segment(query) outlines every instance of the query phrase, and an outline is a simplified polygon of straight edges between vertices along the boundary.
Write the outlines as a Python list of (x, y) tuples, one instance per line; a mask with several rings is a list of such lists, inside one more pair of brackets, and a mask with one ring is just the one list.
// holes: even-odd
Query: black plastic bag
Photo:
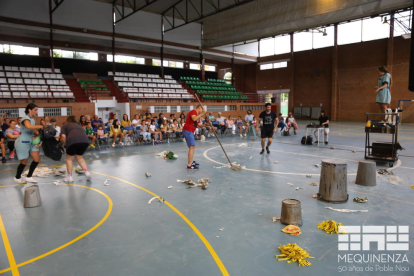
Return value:
[(43, 134), (44, 138), (54, 138), (56, 135), (57, 131), (52, 125), (48, 125), (46, 126), (45, 126), (43, 130)]

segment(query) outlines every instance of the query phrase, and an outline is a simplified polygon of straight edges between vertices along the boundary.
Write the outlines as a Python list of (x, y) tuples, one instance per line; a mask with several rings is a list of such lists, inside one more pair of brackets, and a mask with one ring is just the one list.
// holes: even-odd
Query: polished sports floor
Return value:
[[(237, 136), (221, 138), (230, 160), (247, 168), (239, 172), (221, 166), (228, 163), (215, 137), (196, 142), (195, 160), (200, 164), (200, 171), (186, 171), (187, 153), (186, 143), (180, 142), (87, 151), (85, 155), (93, 179), (88, 183), (83, 175), (74, 175), (74, 184), (53, 185), (54, 180), (62, 180), (63, 176), (38, 177), (42, 202), (42, 206), (34, 208), (23, 208), (24, 189), (30, 185), (16, 185), (12, 182), (18, 162), (1, 164), (0, 193), (0, 275), (41, 275), (45, 276), (86, 275), (195, 275), (199, 276), (234, 275), (414, 275), (414, 238), (409, 239), (410, 251), (394, 252), (405, 254), (410, 262), (399, 263), (405, 270), (395, 272), (396, 263), (380, 263), (379, 270), (371, 272), (353, 272), (352, 266), (366, 268), (366, 263), (345, 263), (338, 259), (338, 236), (325, 233), (317, 228), (317, 224), (326, 220), (334, 220), (345, 225), (370, 226), (409, 226), (413, 232), (414, 202), (413, 176), (414, 170), (414, 126), (402, 125), (400, 132), (400, 143), (405, 149), (391, 171), (405, 182), (394, 185), (389, 183), (389, 175), (377, 177), (377, 186), (367, 187), (354, 184), (359, 160), (364, 160), (364, 123), (330, 123), (329, 145), (301, 145), (300, 141), (305, 132), (306, 121), (300, 121), (298, 136), (275, 136), (270, 154), (260, 155), (260, 142)], [(319, 187), (311, 186), (310, 182), (319, 182), (320, 168), (316, 167), (323, 159), (339, 158), (347, 163), (349, 202), (342, 204), (328, 204), (313, 198)], [(301, 236), (291, 236), (280, 231), (285, 225), (272, 221), (272, 217), (280, 217), (282, 199), (293, 198), (301, 201), (303, 222)], [(316, 259), (307, 259), (313, 264), (309, 267), (300, 267), (296, 264), (278, 260), (274, 257), (280, 253), (278, 246), (295, 242)], [(197, 180), (204, 177), (212, 180), (207, 189), (189, 188), (176, 180)], [(157, 158), (158, 152), (170, 150), (179, 156), (175, 162)], [(344, 213), (327, 210), (328, 206), (334, 208), (358, 210), (367, 209), (367, 213)], [(43, 156), (40, 164), (52, 167), (64, 165), (64, 157), (59, 164)], [(368, 197), (368, 203), (352, 202), (353, 197)], [(386, 135), (374, 135), (372, 139), (379, 141), (391, 138)], [(394, 266), (394, 272), (384, 272), (380, 270), (385, 265)], [(369, 253), (378, 254), (383, 253), (373, 244)], [(377, 163), (377, 168), (389, 168), (387, 163)], [(163, 198), (164, 202), (155, 199), (149, 204), (154, 195)], [(146, 172), (152, 173), (152, 177), (145, 177)], [(368, 252), (348, 252), (361, 254)]]

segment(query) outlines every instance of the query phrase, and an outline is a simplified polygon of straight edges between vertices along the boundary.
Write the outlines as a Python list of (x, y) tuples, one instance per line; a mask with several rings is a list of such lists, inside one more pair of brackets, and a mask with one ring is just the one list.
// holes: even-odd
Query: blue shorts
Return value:
[(194, 135), (193, 133), (189, 131), (183, 130), (182, 133), (187, 143), (188, 147), (195, 146), (195, 140)]

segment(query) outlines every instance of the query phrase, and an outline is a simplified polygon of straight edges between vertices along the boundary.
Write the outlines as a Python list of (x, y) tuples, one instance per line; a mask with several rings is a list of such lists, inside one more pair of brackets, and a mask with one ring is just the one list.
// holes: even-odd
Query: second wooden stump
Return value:
[(322, 165), (320, 179), (319, 191), (318, 196), (318, 200), (331, 203), (343, 203), (347, 202), (348, 198), (347, 189), (347, 165), (344, 161), (330, 159), (328, 160), (322, 160)]
[(293, 225), (300, 226), (302, 225), (301, 204), (299, 200), (293, 199), (286, 199), (282, 201), (281, 222), (282, 224), (289, 225)]

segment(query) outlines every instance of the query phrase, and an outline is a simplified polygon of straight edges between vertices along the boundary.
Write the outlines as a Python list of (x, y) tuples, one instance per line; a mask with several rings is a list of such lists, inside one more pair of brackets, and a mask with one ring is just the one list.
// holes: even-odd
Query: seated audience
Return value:
[(282, 133), (285, 129), (287, 126), (284, 119), (281, 112), (280, 114), (279, 112), (278, 120), (279, 122), (277, 127), (280, 132)]
[(239, 116), (236, 122), (236, 124), (239, 129), (240, 133), (240, 137), (243, 137), (243, 129), (245, 129), (246, 130), (245, 133), (245, 137), (247, 134), (246, 135), (247, 129), (244, 125), (244, 124), (243, 120), (241, 116)]
[(229, 115), (227, 121), (227, 128), (228, 128), (232, 130), (232, 134), (235, 134), (236, 126), (232, 118), (231, 119), (231, 115)]
[(85, 132), (88, 138), (91, 139), (90, 147), (95, 148), (94, 144), (95, 142), (95, 140), (94, 131), (92, 127), (91, 122), (87, 122), (87, 124), (85, 128), (84, 129)]
[(143, 141), (146, 142), (151, 142), (151, 132), (149, 130), (149, 125), (146, 124), (144, 120), (142, 120), (141, 123), (141, 131), (140, 133), (143, 137)]
[(55, 118), (51, 118), (53, 119), (50, 119), (50, 123), (56, 130), (55, 140), (56, 139), (58, 142), (60, 139), (61, 129), (58, 125), (57, 127), (57, 122)]
[(209, 138), (212, 134), (214, 137), (214, 133), (217, 129), (217, 127), (212, 126), (210, 118), (209, 117), (211, 116), (207, 116), (205, 119), (204, 125), (205, 127), (208, 131), (207, 137), (208, 136)]
[(22, 118), (23, 117), (19, 117), (17, 118), (16, 127), (16, 131), (17, 129), (20, 133), (20, 126)]
[(105, 132), (102, 125), (101, 124), (98, 128), (97, 133), (97, 138), (100, 139), (106, 138), (108, 137), (108, 133), (105, 133)]
[(218, 112), (218, 116), (216, 120), (218, 123), (218, 130), (219, 128), (221, 130), (221, 134), (223, 134), (227, 128), (226, 125), (225, 121), (225, 117), (224, 116), (223, 117), (221, 112)]
[(87, 124), (86, 117), (83, 115), (81, 115), (79, 121), (79, 125), (80, 123), (81, 127), (85, 128)]
[[(19, 130), (17, 130), (16, 126), (16, 122), (13, 120), (12, 120), (8, 123), (10, 123), (10, 127), (5, 132), (7, 140), (7, 145), (10, 151), (10, 159), (13, 159), (15, 155), (15, 147), (14, 147), (16, 139), (18, 138), (20, 134)], [(2, 153), (3, 151), (3, 146), (2, 148)]]
[(131, 123), (134, 128), (138, 128), (137, 127), (139, 128), (141, 125), (141, 118), (139, 114), (135, 114), (134, 119), (132, 121), (132, 123)]
[[(154, 119), (153, 120), (152, 118), (150, 127), (149, 129), (150, 131), (154, 136), (155, 141), (163, 142), (162, 138), (162, 134), (160, 130), (156, 127), (155, 123), (156, 123)], [(159, 140), (157, 140), (157, 138), (159, 135)]]
[(119, 144), (123, 146), (124, 145), (122, 141), (124, 136), (123, 132), (121, 130), (121, 126), (118, 119), (114, 119), (110, 129), (110, 137), (114, 139), (113, 140), (112, 147), (115, 147), (115, 145), (117, 137), (119, 137), (120, 141)]
[(293, 125), (294, 129), (294, 135), (297, 135), (296, 130), (298, 130), (298, 127), (294, 117), (293, 116), (292, 112), (289, 112), (288, 115), (287, 122), (288, 132)]
[[(94, 119), (91, 121), (92, 127), (94, 132), (96, 132), (100, 124), (101, 125), (103, 126), (104, 125), (103, 121), (98, 119), (98, 115), (94, 115)], [(88, 122), (90, 122), (89, 120)]]
[[(127, 114), (124, 114), (123, 117), (121, 124), (122, 129), (125, 129), (125, 127), (131, 127), (132, 125), (130, 120), (129, 119)], [(133, 135), (133, 130), (125, 130), (125, 134), (126, 133), (129, 135)]]

